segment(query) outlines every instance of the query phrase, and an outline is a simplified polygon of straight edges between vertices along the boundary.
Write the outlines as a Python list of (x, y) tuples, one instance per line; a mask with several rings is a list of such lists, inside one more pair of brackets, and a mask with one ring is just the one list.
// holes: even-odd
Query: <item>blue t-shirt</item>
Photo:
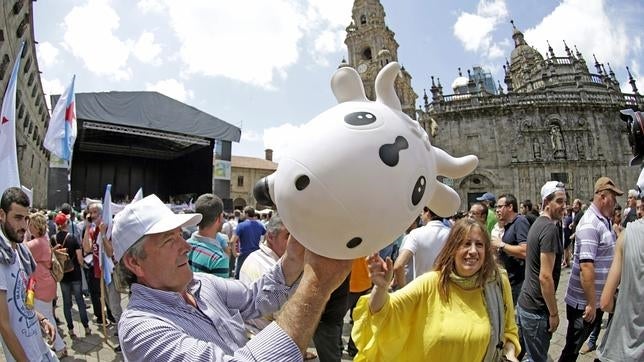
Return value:
[(261, 223), (256, 220), (246, 220), (240, 223), (239, 223), (234, 233), (239, 236), (240, 242), (240, 254), (249, 254), (254, 251), (259, 249), (259, 243), (262, 236), (266, 231), (264, 227)]

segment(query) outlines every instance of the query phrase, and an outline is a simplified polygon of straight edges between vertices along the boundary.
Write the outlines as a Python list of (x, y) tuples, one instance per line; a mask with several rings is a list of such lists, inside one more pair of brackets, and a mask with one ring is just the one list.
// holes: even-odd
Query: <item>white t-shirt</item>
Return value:
[[(14, 333), (20, 342), (25, 353), (29, 361), (47, 361), (50, 355), (49, 350), (43, 339), (38, 319), (34, 310), (27, 309), (25, 305), (26, 290), (28, 279), (19, 257), (16, 255), (15, 262), (11, 265), (4, 264), (0, 263), (0, 290), (6, 291), (6, 297), (8, 305), (9, 315), (9, 319)], [(6, 361), (15, 361), (3, 339), (2, 341)]]
[(425, 226), (412, 230), (403, 240), (401, 250), (409, 250), (413, 255), (413, 279), (433, 269), (433, 265), (436, 258), (442, 249), (449, 233), (450, 229), (444, 225), (441, 221), (433, 220), (428, 222)]
[[(249, 285), (260, 278), (278, 262), (279, 256), (268, 246), (266, 242), (260, 242), (259, 246), (261, 248), (253, 252), (246, 258), (240, 270), (239, 280), (247, 285)], [(275, 318), (277, 314), (276, 312), (273, 316), (266, 316), (251, 320), (245, 320), (246, 327), (252, 334), (256, 334), (270, 324)]]

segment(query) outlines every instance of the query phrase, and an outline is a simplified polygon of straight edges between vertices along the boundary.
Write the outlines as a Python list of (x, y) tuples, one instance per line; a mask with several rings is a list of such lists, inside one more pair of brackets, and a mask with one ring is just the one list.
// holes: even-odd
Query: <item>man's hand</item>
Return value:
[(99, 230), (102, 235), (105, 235), (107, 230), (107, 225), (105, 223), (101, 222), (98, 227), (99, 227)]
[(549, 327), (548, 332), (553, 333), (557, 330), (559, 323), (560, 322), (558, 314), (554, 316), (550, 315), (549, 318)]
[(56, 331), (56, 327), (47, 319), (45, 318), (40, 320), (40, 325), (43, 336), (47, 338), (47, 339), (50, 344), (53, 343), (55, 337)]
[(323, 290), (327, 290), (329, 294), (337, 288), (346, 278), (349, 273), (350, 273), (353, 261), (351, 260), (340, 260), (328, 258), (314, 253), (307, 249), (304, 254), (304, 275), (309, 279), (314, 278), (316, 286)]
[(499, 248), (502, 244), (503, 243), (501, 239), (497, 237), (495, 237), (491, 239), (491, 244), (492, 246), (495, 250)]
[(590, 305), (587, 305), (582, 316), (585, 321), (589, 323), (591, 323), (594, 321), (595, 317), (596, 310), (595, 310), (594, 306)]
[(375, 253), (368, 257), (367, 256), (367, 261), (368, 265), (369, 275), (373, 284), (385, 290), (389, 288), (393, 278), (393, 263), (390, 257), (387, 257), (386, 261), (381, 258), (378, 253)]

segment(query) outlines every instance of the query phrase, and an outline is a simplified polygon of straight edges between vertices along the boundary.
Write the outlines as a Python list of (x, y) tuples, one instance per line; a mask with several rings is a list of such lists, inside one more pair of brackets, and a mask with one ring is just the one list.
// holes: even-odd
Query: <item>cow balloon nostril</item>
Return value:
[(267, 206), (274, 207), (275, 205), (270, 195), (269, 188), (269, 184), (266, 176), (258, 181), (255, 185), (253, 189), (253, 194), (256, 201), (260, 204)]

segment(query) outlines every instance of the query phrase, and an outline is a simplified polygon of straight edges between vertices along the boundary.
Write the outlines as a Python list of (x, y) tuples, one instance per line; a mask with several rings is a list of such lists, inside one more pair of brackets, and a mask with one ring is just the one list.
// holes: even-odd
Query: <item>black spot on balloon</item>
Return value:
[(388, 166), (393, 167), (397, 165), (399, 161), (399, 155), (400, 151), (408, 148), (408, 143), (406, 139), (402, 136), (397, 136), (393, 144), (385, 144), (380, 147), (379, 152), (380, 159)]
[(346, 246), (351, 249), (356, 247), (360, 245), (362, 242), (363, 241), (362, 238), (358, 237), (354, 237), (348, 242), (347, 242)]
[(297, 178), (295, 182), (295, 186), (298, 191), (302, 191), (304, 189), (309, 185), (310, 181), (309, 177), (305, 175), (302, 175)]

